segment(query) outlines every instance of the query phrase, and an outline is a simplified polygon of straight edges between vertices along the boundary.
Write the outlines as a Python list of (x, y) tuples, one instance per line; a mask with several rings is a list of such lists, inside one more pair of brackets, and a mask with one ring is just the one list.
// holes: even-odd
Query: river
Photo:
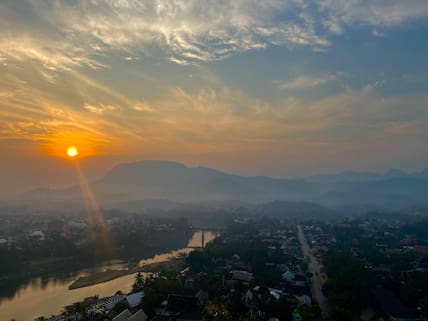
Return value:
[[(69, 290), (68, 286), (76, 279), (94, 272), (99, 272), (108, 269), (120, 269), (125, 267), (126, 262), (113, 262), (109, 264), (105, 264), (94, 269), (80, 270), (73, 278), (59, 280), (57, 279), (51, 279), (43, 283), (41, 278), (36, 278), (29, 284), (17, 290), (15, 296), (11, 299), (0, 299), (0, 321), (9, 321), (13, 319), (17, 321), (31, 321), (40, 316), (49, 316), (52, 314), (59, 314), (64, 307), (75, 302), (81, 301), (85, 298), (91, 296), (98, 295), (102, 297), (114, 295), (119, 290), (126, 293), (130, 291), (136, 275), (127, 275), (120, 278), (103, 283), (83, 288), (73, 290)], [(189, 253), (192, 249), (189, 247), (200, 246), (202, 233), (199, 231), (194, 233), (188, 243), (188, 247), (171, 252), (165, 253), (161, 253), (150, 259), (140, 261), (140, 264), (156, 263), (167, 260), (181, 252)], [(217, 235), (209, 231), (205, 231), (205, 242), (207, 243), (213, 240)]]

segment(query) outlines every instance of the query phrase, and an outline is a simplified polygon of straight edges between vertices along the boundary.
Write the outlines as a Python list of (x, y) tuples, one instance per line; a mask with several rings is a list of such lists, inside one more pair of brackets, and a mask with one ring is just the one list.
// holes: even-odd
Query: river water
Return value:
[[(87, 276), (90, 272), (96, 272), (108, 269), (120, 269), (124, 267), (126, 263), (117, 262), (106, 265), (100, 266), (95, 269), (79, 271), (73, 278), (60, 280), (52, 279), (47, 282), (42, 282), (41, 278), (34, 279), (31, 283), (17, 290), (16, 295), (11, 299), (0, 299), (0, 321), (9, 321), (13, 319), (17, 321), (31, 321), (40, 316), (49, 316), (52, 314), (59, 314), (64, 307), (75, 302), (81, 301), (85, 298), (91, 296), (98, 295), (102, 297), (114, 295), (119, 290), (125, 293), (129, 292), (135, 279), (135, 275), (127, 275), (120, 278), (103, 283), (79, 289), (69, 290), (68, 287), (74, 280), (82, 276)], [(139, 264), (145, 264), (165, 261), (181, 252), (189, 253), (192, 249), (188, 248), (184, 248), (176, 251), (166, 253), (162, 253), (150, 259), (142, 260)], [(202, 233), (200, 231), (195, 233), (188, 243), (188, 247), (200, 246)], [(212, 241), (217, 236), (209, 231), (205, 231), (205, 243)]]

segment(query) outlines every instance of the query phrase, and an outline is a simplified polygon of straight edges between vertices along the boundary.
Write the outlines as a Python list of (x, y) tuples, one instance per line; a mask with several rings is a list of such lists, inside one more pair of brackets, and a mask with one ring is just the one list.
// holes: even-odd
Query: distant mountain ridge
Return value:
[(369, 172), (347, 171), (342, 172), (337, 174), (331, 174), (317, 175), (306, 177), (307, 180), (346, 180), (350, 181), (363, 180), (373, 180), (393, 178), (421, 178), (428, 179), (428, 166), (420, 172), (408, 173), (400, 169), (391, 169), (383, 173)]
[[(395, 169), (382, 174), (366, 172), (355, 172), (349, 171), (338, 174), (313, 176), (305, 178), (289, 179), (280, 179), (261, 176), (247, 177), (223, 172), (205, 167), (189, 167), (176, 162), (166, 161), (147, 160), (133, 163), (123, 163), (116, 166), (102, 178), (90, 184), (101, 206), (110, 207), (135, 207), (144, 204), (157, 207), (179, 207), (181, 203), (199, 203), (231, 202), (266, 203), (275, 201), (306, 202), (317, 203), (328, 206), (380, 206), (391, 207), (415, 205), (428, 205), (428, 167), (419, 173), (408, 173)], [(81, 197), (81, 190), (79, 185), (64, 189), (42, 189), (23, 194), (15, 200), (30, 205), (37, 203), (56, 206), (69, 202), (69, 204), (78, 204)]]
[(273, 200), (286, 194), (291, 198), (308, 191), (310, 187), (303, 179), (277, 179), (266, 177), (246, 177), (227, 173), (204, 167), (188, 167), (179, 163), (167, 161), (150, 161), (125, 164), (121, 164), (112, 169), (105, 177), (93, 184), (95, 191), (106, 191), (118, 188), (127, 188), (131, 187), (136, 191), (143, 193), (149, 198), (163, 198), (186, 201), (197, 200), (216, 200), (233, 199), (250, 201), (255, 199), (262, 200)]

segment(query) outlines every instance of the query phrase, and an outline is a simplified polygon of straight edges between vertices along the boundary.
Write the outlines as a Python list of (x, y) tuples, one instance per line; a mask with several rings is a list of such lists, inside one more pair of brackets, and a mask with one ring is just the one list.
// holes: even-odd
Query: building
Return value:
[(133, 293), (126, 296), (126, 300), (128, 304), (131, 308), (133, 308), (137, 306), (141, 303), (141, 301), (144, 296), (144, 292), (142, 291), (134, 293)]
[(113, 321), (147, 321), (147, 316), (141, 309), (137, 311), (137, 312), (133, 314), (127, 309), (123, 311), (120, 314), (113, 318)]
[(253, 274), (246, 271), (242, 271), (236, 270), (234, 271), (232, 271), (232, 279), (238, 281), (244, 282), (245, 283), (249, 283), (253, 278)]

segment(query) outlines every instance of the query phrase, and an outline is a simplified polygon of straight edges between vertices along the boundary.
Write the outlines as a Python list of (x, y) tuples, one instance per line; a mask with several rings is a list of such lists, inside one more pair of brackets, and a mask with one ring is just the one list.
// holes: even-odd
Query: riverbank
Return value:
[[(150, 259), (140, 261), (138, 265), (134, 267), (126, 269), (112, 269), (101, 272), (94, 273), (89, 275), (80, 277), (69, 286), (69, 290), (77, 289), (95, 285), (111, 281), (124, 276), (134, 274), (140, 272), (158, 272), (162, 270), (171, 271), (180, 271), (186, 266), (182, 254), (187, 254), (192, 250), (191, 246), (198, 246), (201, 242), (201, 236), (200, 232), (195, 234), (188, 243), (189, 247), (174, 251), (158, 255)], [(205, 231), (205, 242), (208, 243), (212, 241), (217, 235), (209, 231)]]
[(133, 268), (129, 269), (117, 270), (108, 270), (81, 277), (76, 280), (69, 286), (69, 290), (73, 290), (76, 289), (90, 286), (110, 281), (127, 275), (134, 274), (141, 272), (158, 272), (162, 270), (171, 271), (177, 271), (182, 270), (185, 266), (185, 260), (181, 258), (173, 258), (171, 259), (154, 263), (146, 264), (142, 266), (137, 266)]
[[(166, 268), (163, 262), (167, 260), (173, 261), (175, 257), (184, 257), (183, 253), (188, 253), (192, 247), (198, 246), (201, 242), (202, 236), (200, 231), (196, 231), (188, 242), (186, 247), (175, 250), (171, 249), (166, 252), (160, 252), (152, 257), (144, 259), (134, 265), (129, 265), (133, 268), (127, 270), (125, 261), (106, 262), (94, 268), (77, 268), (70, 272), (64, 272), (62, 276), (42, 277), (29, 279), (24, 285), (10, 285), (0, 290), (10, 290), (8, 296), (0, 297), (0, 320), (13, 320), (22, 321), (33, 320), (42, 315), (58, 314), (67, 306), (75, 302), (79, 302), (90, 296), (98, 295), (101, 297), (108, 297), (119, 291), (127, 293), (131, 290), (135, 280), (135, 274), (132, 274), (134, 266), (138, 266), (150, 272), (159, 272)], [(94, 282), (89, 282), (89, 279), (81, 280), (80, 286), (89, 285), (71, 290), (68, 287), (77, 280), (107, 269), (121, 271), (114, 273), (116, 275), (104, 275)], [(209, 231), (205, 231), (205, 243), (212, 241), (217, 235)], [(67, 266), (72, 266), (78, 262), (70, 261)], [(157, 265), (151, 265), (160, 262), (163, 264)], [(105, 280), (105, 282), (98, 283)]]

